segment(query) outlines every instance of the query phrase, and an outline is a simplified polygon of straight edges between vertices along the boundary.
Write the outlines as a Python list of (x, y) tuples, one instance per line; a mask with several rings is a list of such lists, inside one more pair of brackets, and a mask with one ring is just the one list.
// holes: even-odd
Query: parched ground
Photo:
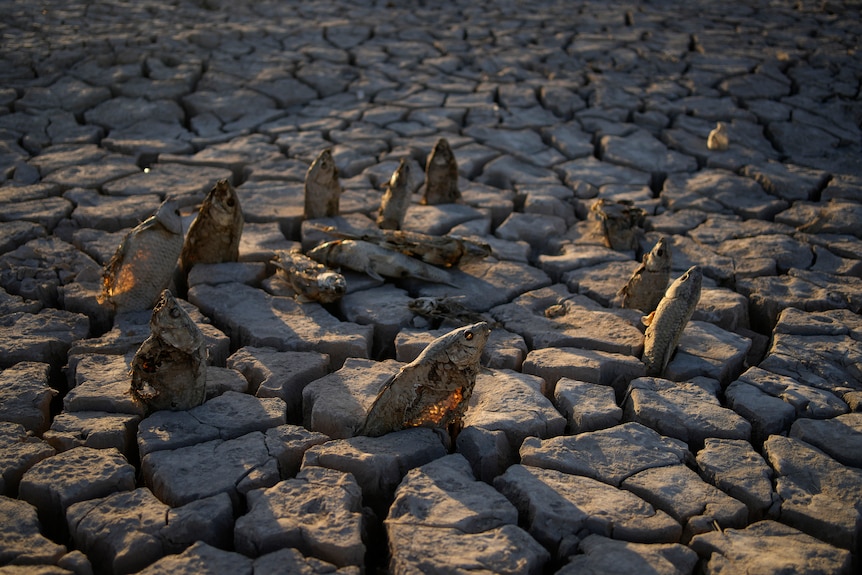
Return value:
[[(857, 573), (862, 540), (862, 5), (849, 1), (464, 2), (20, 1), (0, 2), (0, 573), (622, 573)], [(245, 220), (239, 263), (195, 267), (175, 291), (205, 336), (209, 354), (206, 403), (189, 411), (147, 414), (129, 395), (129, 360), (148, 333), (149, 310), (115, 316), (96, 302), (102, 268), (129, 230), (154, 212), (167, 196), (178, 201), (187, 227), (206, 193), (221, 178), (236, 186)], [(382, 193), (402, 158), (411, 165), (413, 196), (404, 229), (470, 237), (490, 244), (492, 255), (446, 270), (449, 283), (374, 279), (347, 271), (348, 294), (333, 305), (296, 302), (270, 262), (276, 250), (309, 249), (325, 238), (303, 222), (303, 184), (309, 164), (325, 148), (331, 148), (343, 188), (340, 218), (324, 222), (357, 231), (373, 226)], [(415, 315), (407, 306), (414, 298), (452, 296), (495, 325), (458, 439), (427, 429), (412, 429), (373, 438), (354, 435), (380, 386), (432, 340), (458, 325)], [(661, 236), (671, 245), (673, 279), (697, 264), (705, 275), (700, 301), (662, 378), (645, 377), (641, 312), (619, 308), (618, 290)], [(448, 139), (459, 163), (460, 204), (420, 205), (426, 158), (439, 137)], [(590, 209), (598, 199), (630, 202), (646, 214), (631, 245), (605, 246)]]

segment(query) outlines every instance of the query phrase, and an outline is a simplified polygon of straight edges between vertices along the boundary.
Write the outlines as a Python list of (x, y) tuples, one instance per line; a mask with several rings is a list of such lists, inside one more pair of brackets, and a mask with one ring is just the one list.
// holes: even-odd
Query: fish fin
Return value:
[(654, 318), (655, 314), (655, 310), (649, 314), (645, 316), (642, 316), (641, 321), (643, 325), (648, 327), (652, 322)]
[(373, 279), (377, 281), (385, 282), (385, 279), (374, 269), (370, 267), (365, 267), (364, 272)]
[(675, 344), (671, 346), (668, 346), (666, 351), (662, 362), (660, 375), (663, 375), (665, 370), (671, 359), (673, 355), (676, 350), (677, 345)]

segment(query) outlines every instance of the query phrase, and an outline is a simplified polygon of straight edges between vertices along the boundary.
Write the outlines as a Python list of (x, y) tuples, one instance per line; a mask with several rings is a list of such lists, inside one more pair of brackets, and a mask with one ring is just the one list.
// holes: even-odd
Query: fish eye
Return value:
[(171, 308), (169, 311), (169, 315), (173, 318), (177, 318), (181, 316), (180, 315), (179, 309), (175, 308)]
[(474, 335), (472, 331), (467, 331), (469, 332), (466, 332), (464, 337), (469, 341), (473, 339)]
[(229, 198), (226, 202), (226, 203), (228, 206), (229, 207), (234, 207), (235, 205), (235, 201), (233, 198)]
[(175, 215), (180, 216), (180, 211), (179, 209), (175, 209), (174, 211)]
[(659, 257), (663, 257), (664, 253), (664, 251), (663, 249), (659, 249), (657, 252), (657, 254)]

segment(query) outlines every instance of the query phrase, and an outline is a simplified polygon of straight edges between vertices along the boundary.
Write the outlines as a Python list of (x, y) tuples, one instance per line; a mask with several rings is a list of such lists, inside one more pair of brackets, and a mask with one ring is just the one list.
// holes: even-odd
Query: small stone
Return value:
[(846, 413), (827, 420), (799, 419), (793, 423), (790, 429), (789, 436), (799, 439), (823, 451), (839, 462), (851, 467), (862, 468), (862, 413)]
[(733, 380), (742, 371), (747, 354), (751, 346), (751, 340), (720, 328), (710, 323), (692, 320), (688, 322), (680, 338), (676, 354), (667, 367), (664, 374), (666, 378), (676, 381), (686, 381), (698, 376), (705, 376), (726, 383)]
[(862, 496), (862, 470), (844, 466), (817, 449), (796, 438), (772, 436), (764, 444), (764, 455), (775, 471), (775, 488), (781, 500), (780, 516), (783, 522), (831, 544), (849, 550), (857, 549), (860, 542), (860, 510), (855, 506)]
[(624, 407), (626, 418), (646, 425), (665, 435), (679, 439), (695, 447), (700, 446), (709, 437), (746, 440), (750, 438), (751, 425), (732, 410), (722, 407), (714, 395), (693, 384), (669, 381), (665, 379), (644, 377), (633, 380), (626, 395)]
[(0, 514), (4, 519), (0, 527), (0, 565), (19, 565), (56, 564), (62, 556), (66, 554), (66, 547), (55, 543), (41, 533), (39, 520), (37, 516), (37, 509), (25, 501), (14, 499), (0, 495)]
[(196, 575), (202, 572), (219, 572), (239, 574), (252, 573), (252, 560), (243, 554), (226, 551), (199, 541), (194, 544), (180, 554), (165, 556), (139, 572), (142, 575)]
[(617, 397), (622, 398), (631, 380), (645, 375), (645, 367), (641, 360), (633, 356), (607, 352), (566, 347), (537, 349), (529, 352), (523, 366), (523, 373), (539, 375), (552, 390), (560, 378), (568, 378), (609, 387), (613, 389)]
[(235, 548), (248, 556), (258, 556), (284, 548), (296, 548), (305, 555), (313, 556), (338, 566), (363, 565), (365, 549), (361, 536), (363, 525), (361, 490), (350, 474), (318, 467), (311, 467), (300, 472), (295, 479), (288, 479), (268, 488), (251, 491), (248, 495), (249, 512), (237, 519), (234, 535)]
[(104, 573), (124, 573), (135, 572), (170, 553), (178, 553), (197, 541), (223, 546), (229, 542), (233, 521), (233, 514), (229, 497), (224, 494), (172, 509), (160, 501), (146, 488), (139, 488), (132, 491), (117, 493), (101, 498), (76, 503), (69, 508), (67, 517), (70, 533), (79, 548), (87, 553), (95, 568)]
[(130, 395), (129, 361), (123, 355), (111, 355), (89, 354), (76, 359), (74, 373), (74, 386), (63, 399), (64, 409), (71, 412), (96, 411), (131, 414), (143, 416), (145, 408)]
[(683, 525), (683, 540), (689, 540), (692, 535), (714, 530), (715, 523), (724, 528), (745, 526), (748, 519), (748, 509), (744, 504), (725, 494), (715, 487), (702, 481), (696, 473), (684, 465), (673, 465), (647, 469), (637, 473), (624, 480), (621, 485), (625, 489), (631, 491), (656, 507), (666, 512)]
[(310, 447), (304, 454), (302, 468), (319, 466), (352, 474), (362, 491), (365, 503), (384, 510), (392, 500), (396, 488), (409, 470), (444, 456), (447, 452), (439, 435), (433, 430), (426, 428), (411, 428), (377, 437), (359, 436), (347, 439), (338, 439)]
[(576, 575), (584, 573), (605, 573), (617, 575), (637, 575), (647, 572), (657, 575), (692, 575), (698, 559), (697, 554), (687, 547), (676, 543), (666, 544), (647, 544), (626, 542), (591, 534), (580, 542), (578, 548), (583, 554), (576, 555), (561, 569), (557, 571), (557, 575)]
[(4, 370), (0, 374), (0, 421), (19, 423), (36, 435), (40, 435), (47, 429), (50, 419), (50, 403), (56, 392), (48, 385), (50, 365), (36, 362), (22, 362)]
[(135, 470), (116, 449), (95, 449), (87, 447), (76, 447), (43, 460), (32, 467), (23, 475), (19, 488), (19, 497), (37, 507), (44, 522), (61, 522), (52, 525), (65, 525), (65, 512), (73, 503), (108, 495), (115, 492), (133, 490), (135, 485)]
[(558, 409), (567, 419), (567, 433), (575, 434), (613, 427), (621, 422), (623, 411), (616, 403), (614, 395), (614, 389), (610, 387), (563, 377), (557, 381), (554, 393), (554, 401)]
[(554, 470), (522, 465), (514, 465), (494, 481), (494, 486), (516, 506), (521, 516), (528, 518), (527, 527), (531, 535), (548, 548), (555, 549), (563, 556), (582, 538), (592, 533), (621, 540), (648, 543), (670, 543), (679, 541), (682, 530), (680, 524), (669, 516), (626, 490), (618, 489), (595, 479), (569, 474)]
[(477, 375), (475, 387), (463, 422), (465, 427), (474, 426), (490, 430), (501, 430), (505, 432), (510, 445), (517, 451), (526, 436), (545, 438), (561, 435), (565, 426), (565, 420), (542, 393), (544, 381), (537, 377), (506, 370), (491, 370), (487, 373), (481, 372)]
[(18, 312), (0, 317), (0, 367), (6, 368), (23, 361), (32, 361), (60, 365), (65, 361), (67, 351), (74, 340), (85, 338), (89, 330), (89, 322), (87, 316), (51, 308), (46, 308), (35, 314)]
[(20, 480), (23, 474), (35, 464), (55, 454), (55, 450), (48, 443), (30, 435), (21, 424), (6, 422), (0, 422), (0, 494), (12, 495), (17, 493)]
[(298, 422), (302, 418), (302, 390), (310, 383), (327, 375), (329, 363), (328, 355), (313, 352), (278, 351), (272, 348), (242, 347), (228, 358), (227, 365), (241, 373), (248, 381), (252, 393), (259, 397), (278, 397), (287, 404), (287, 421)]
[(703, 450), (698, 451), (696, 459), (699, 471), (705, 479), (729, 495), (742, 502), (748, 507), (748, 521), (761, 519), (772, 511), (772, 506), (778, 499), (772, 488), (773, 471), (747, 441), (730, 439), (706, 438)]
[(741, 529), (731, 529), (700, 534), (693, 538), (689, 546), (705, 560), (705, 574), (718, 575), (722, 573), (753, 571), (760, 573), (776, 575), (789, 572), (810, 573), (832, 573), (849, 574), (851, 570), (851, 557), (848, 551), (836, 548), (786, 525), (773, 521), (762, 521)]
[(44, 433), (43, 438), (58, 451), (64, 451), (80, 446), (102, 449), (114, 448), (121, 452), (127, 459), (131, 459), (135, 442), (135, 432), (141, 417), (135, 415), (88, 411), (72, 412), (67, 411), (59, 414), (54, 418), (50, 429)]
[(589, 477), (618, 487), (623, 480), (646, 469), (682, 464), (691, 456), (684, 443), (676, 439), (665, 437), (638, 423), (630, 422), (612, 428), (570, 436), (561, 436), (549, 439), (527, 438), (520, 449), (521, 464), (557, 470), (562, 472)]
[(500, 430), (493, 431), (473, 426), (469, 426), (461, 430), (456, 437), (456, 450), (469, 461), (474, 474), (481, 481), (490, 482), (518, 460), (517, 453), (512, 448), (504, 432)]
[(259, 487), (273, 485), (280, 480), (277, 459), (269, 452), (262, 432), (253, 432), (235, 439), (225, 440), (218, 439), (176, 449), (150, 452), (141, 458), (141, 472), (144, 482), (160, 500), (173, 507), (222, 493), (228, 493), (234, 506), (238, 505), (239, 495)]

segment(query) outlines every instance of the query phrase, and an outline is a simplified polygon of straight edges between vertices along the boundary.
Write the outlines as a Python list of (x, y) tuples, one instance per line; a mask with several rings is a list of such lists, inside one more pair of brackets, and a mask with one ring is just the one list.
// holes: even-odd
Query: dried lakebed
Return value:
[[(862, 550), (862, 157), (858, 7), (848, 2), (645, 3), (497, 2), (402, 6), (396, 3), (174, 2), (28, 3), (2, 0), (0, 63), (0, 573), (362, 573), (584, 573), (856, 572)], [(102, 269), (125, 234), (171, 195), (189, 225), (206, 193), (221, 178), (235, 186), (245, 217), (237, 263), (195, 265), (177, 301), (201, 330), (208, 353), (207, 402), (186, 411), (146, 413), (130, 396), (129, 362), (149, 333), (150, 311), (113, 316), (96, 301)], [(386, 184), (405, 159), (413, 193), (403, 224), (408, 231), (476, 237), (490, 246), (492, 254), (442, 271), (450, 281), (380, 280), (345, 270), (347, 292), (337, 303), (297, 303), (270, 261), (277, 250), (310, 249), (325, 239), (318, 227), (303, 223), (303, 181), (311, 161), (328, 147), (341, 177), (340, 216), (316, 222), (355, 232), (373, 226)], [(454, 296), (493, 325), (462, 430), (454, 442), (435, 430), (417, 427), (373, 438), (355, 434), (382, 384), (452, 326), (422, 317), (408, 307), (418, 297)], [(672, 251), (671, 280), (697, 264), (704, 274), (700, 300), (662, 377), (645, 377), (643, 313), (618, 307), (618, 292), (661, 236)], [(589, 209), (596, 200), (628, 200), (647, 213), (635, 249), (613, 250), (603, 243)], [(446, 137), (458, 162), (461, 203), (421, 205), (424, 161), (440, 137)], [(713, 133), (721, 121), (726, 142)]]

